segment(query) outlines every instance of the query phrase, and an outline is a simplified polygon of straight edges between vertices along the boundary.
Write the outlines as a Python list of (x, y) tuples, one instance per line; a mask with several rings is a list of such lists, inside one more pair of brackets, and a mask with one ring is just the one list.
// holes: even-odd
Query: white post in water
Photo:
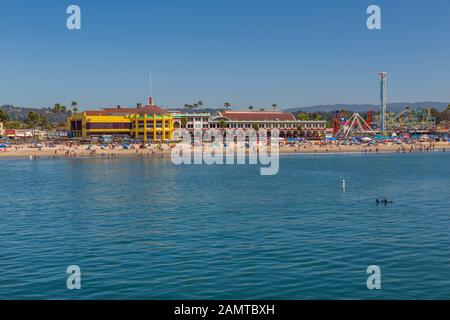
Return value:
[(342, 186), (344, 192), (346, 188), (346, 182), (344, 178), (342, 181)]

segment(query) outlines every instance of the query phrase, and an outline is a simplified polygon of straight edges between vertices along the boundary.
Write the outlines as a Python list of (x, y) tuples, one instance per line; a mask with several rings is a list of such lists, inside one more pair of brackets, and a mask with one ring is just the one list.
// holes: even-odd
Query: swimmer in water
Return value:
[(393, 202), (394, 201), (389, 201), (385, 199), (381, 200), (380, 201), (377, 197), (376, 202), (378, 204), (382, 203), (386, 205), (388, 204), (392, 204)]

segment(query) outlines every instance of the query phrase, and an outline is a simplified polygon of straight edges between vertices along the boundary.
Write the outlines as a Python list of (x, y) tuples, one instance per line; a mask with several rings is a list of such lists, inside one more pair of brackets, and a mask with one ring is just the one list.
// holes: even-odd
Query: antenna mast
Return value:
[(151, 106), (153, 105), (153, 97), (152, 80), (152, 73), (150, 70), (149, 79), (150, 91), (150, 95), (148, 101), (148, 105)]

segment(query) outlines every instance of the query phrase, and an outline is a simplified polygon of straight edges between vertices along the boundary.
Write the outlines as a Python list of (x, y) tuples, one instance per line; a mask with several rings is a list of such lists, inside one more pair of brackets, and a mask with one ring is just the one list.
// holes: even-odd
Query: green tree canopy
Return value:
[[(67, 109), (65, 105), (61, 105), (60, 103), (56, 103), (52, 109), (52, 112), (55, 113), (63, 112), (67, 112)], [(76, 103), (74, 100), (72, 103), (74, 102)]]
[(0, 110), (0, 122), (5, 122), (9, 121), (9, 116), (7, 112), (1, 109)]
[(22, 123), (18, 121), (9, 121), (5, 123), (5, 128), (8, 129), (19, 129), (23, 128), (23, 123)]
[(38, 124), (40, 120), (40, 118), (39, 114), (33, 111), (30, 111), (28, 114), (28, 116), (26, 122), (30, 127), (31, 128), (35, 128)]
[(47, 130), (51, 129), (51, 125), (50, 124), (47, 117), (45, 115), (41, 114), (40, 116), (39, 114), (38, 124), (41, 128), (43, 130)]
[(79, 112), (78, 111), (78, 107), (77, 109), (78, 103), (78, 102), (74, 100), (74, 101), (71, 102), (72, 111), (75, 113)]

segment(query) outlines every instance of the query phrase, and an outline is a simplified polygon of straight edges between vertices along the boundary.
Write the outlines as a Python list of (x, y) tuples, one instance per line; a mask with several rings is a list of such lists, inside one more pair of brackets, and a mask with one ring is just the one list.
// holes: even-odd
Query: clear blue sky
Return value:
[[(388, 71), (388, 101), (450, 101), (450, 0), (347, 1), (329, 0), (290, 1), (282, 0), (145, 0), (111, 1), (95, 0), (49, 1), (1, 0), (0, 5), (0, 103), (35, 107), (50, 106), (57, 102), (69, 104), (72, 99), (78, 99), (81, 109), (133, 104), (144, 101), (148, 95), (148, 70), (153, 72), (153, 94), (158, 105), (175, 107), (201, 100), (209, 107), (221, 107), (226, 100), (236, 107), (279, 105), (284, 108), (333, 103), (378, 103), (378, 71)], [(366, 27), (366, 10), (369, 4), (378, 4), (382, 10), (382, 31), (369, 31)], [(66, 7), (71, 4), (80, 5), (82, 12), (82, 31), (66, 30)]]

